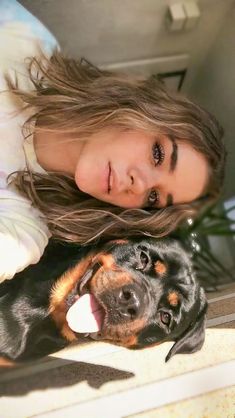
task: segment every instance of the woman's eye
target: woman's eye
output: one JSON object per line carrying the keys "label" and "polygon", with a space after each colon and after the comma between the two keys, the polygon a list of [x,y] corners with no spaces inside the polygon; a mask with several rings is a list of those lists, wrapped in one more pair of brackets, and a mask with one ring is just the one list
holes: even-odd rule
{"label": "woman's eye", "polygon": [[167,326],[169,326],[171,321],[171,316],[168,312],[162,311],[160,313],[160,319],[163,324]]}
{"label": "woman's eye", "polygon": [[158,203],[159,201],[159,194],[156,190],[152,190],[149,195],[148,198],[148,203],[151,207],[152,206]]}
{"label": "woman's eye", "polygon": [[155,166],[160,165],[163,163],[165,156],[165,154],[164,149],[162,145],[158,143],[156,143],[153,145],[152,152]]}

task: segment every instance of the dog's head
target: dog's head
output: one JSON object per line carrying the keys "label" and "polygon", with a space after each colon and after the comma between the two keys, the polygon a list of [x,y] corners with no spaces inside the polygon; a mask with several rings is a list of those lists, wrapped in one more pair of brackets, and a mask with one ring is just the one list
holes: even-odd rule
{"label": "dog's head", "polygon": [[179,353],[191,353],[200,349],[203,345],[205,334],[205,317],[207,306],[205,294],[203,290],[195,279],[192,269],[190,258],[177,241],[170,239],[157,240],[149,239],[113,241],[106,244],[96,253],[91,254],[80,263],[64,274],[58,281],[51,295],[51,312],[55,320],[62,330],[63,334],[67,339],[72,340],[80,334],[85,334],[94,339],[108,340],[114,343],[131,348],[140,348],[166,341],[176,341],[166,358],[166,362],[173,355]]}

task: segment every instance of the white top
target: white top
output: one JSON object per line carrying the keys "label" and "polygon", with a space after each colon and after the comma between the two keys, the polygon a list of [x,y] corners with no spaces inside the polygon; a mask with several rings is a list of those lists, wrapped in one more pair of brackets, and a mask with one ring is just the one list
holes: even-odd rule
{"label": "white top", "polygon": [[17,115],[17,99],[10,93],[5,91],[7,87],[3,74],[8,71],[13,78],[16,71],[20,87],[24,89],[33,89],[27,75],[24,59],[37,54],[38,42],[48,55],[57,44],[55,39],[45,27],[33,16],[14,0],[1,0],[0,5],[0,125],[0,282],[13,277],[15,273],[20,271],[30,264],[38,262],[47,244],[50,234],[46,224],[38,210],[33,208],[29,200],[21,196],[14,186],[7,184],[7,176],[14,171],[26,168],[26,160],[33,172],[44,172],[37,162],[33,144],[33,138],[23,141],[22,126],[28,116],[26,113]]}

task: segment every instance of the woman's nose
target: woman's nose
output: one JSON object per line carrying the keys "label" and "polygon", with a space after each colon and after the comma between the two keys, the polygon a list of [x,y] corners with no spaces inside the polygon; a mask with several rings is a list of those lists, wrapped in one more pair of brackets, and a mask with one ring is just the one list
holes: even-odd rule
{"label": "woman's nose", "polygon": [[148,184],[147,175],[145,175],[139,170],[131,170],[129,173],[130,183],[129,188],[131,192],[137,195],[143,195],[149,187]]}

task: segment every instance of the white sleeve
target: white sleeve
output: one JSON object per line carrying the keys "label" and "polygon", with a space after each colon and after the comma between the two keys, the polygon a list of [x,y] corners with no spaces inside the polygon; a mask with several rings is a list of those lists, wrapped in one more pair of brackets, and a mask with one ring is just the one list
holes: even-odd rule
{"label": "white sleeve", "polygon": [[40,212],[36,209],[32,207],[31,203],[26,199],[20,196],[12,190],[6,190],[0,189],[0,199],[1,203],[0,208],[0,282],[13,277],[15,273],[19,272],[29,265],[37,263],[42,255],[47,244],[50,234],[46,225],[40,216]]}
{"label": "white sleeve", "polygon": [[20,88],[28,90],[32,88],[28,75],[25,58],[37,55],[39,45],[47,55],[51,55],[52,51],[58,44],[55,38],[42,23],[15,0],[0,0],[0,108],[0,281],[12,278],[15,274],[31,264],[37,263],[42,255],[47,244],[50,233],[38,210],[33,208],[30,201],[24,198],[12,187],[7,187],[4,178],[10,173],[25,167],[25,158],[22,146],[21,119],[13,118],[9,120],[9,116],[18,108],[12,95],[2,94],[7,87],[3,74],[7,71],[14,78],[16,73]]}

